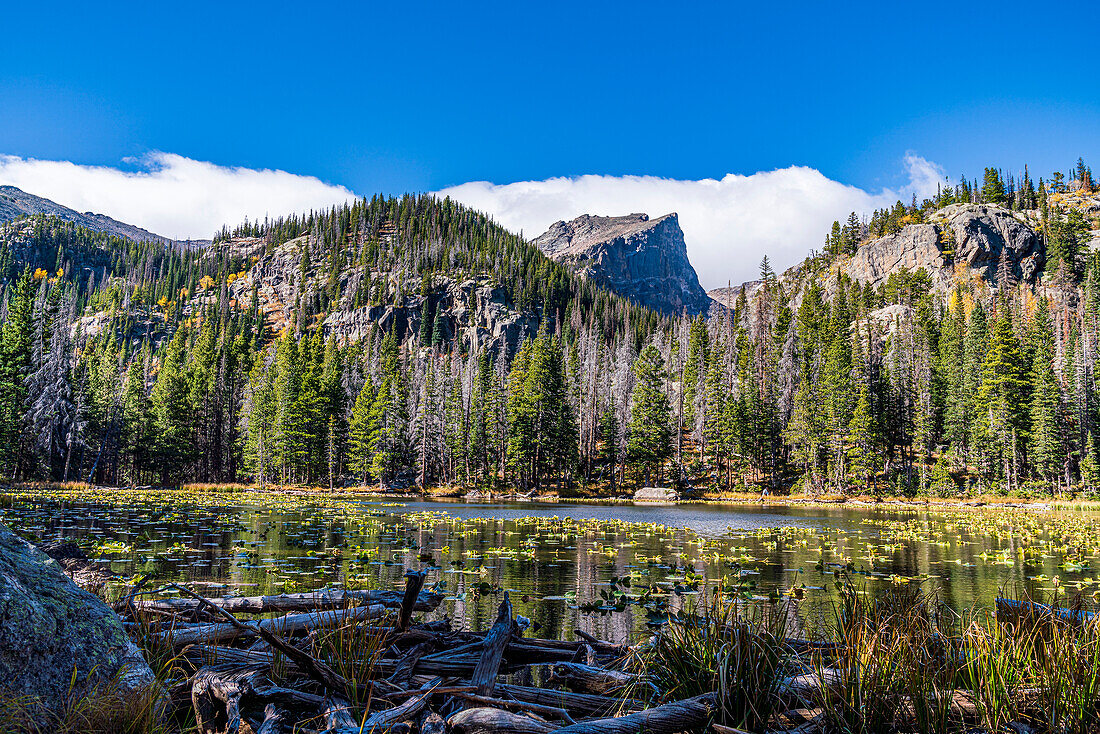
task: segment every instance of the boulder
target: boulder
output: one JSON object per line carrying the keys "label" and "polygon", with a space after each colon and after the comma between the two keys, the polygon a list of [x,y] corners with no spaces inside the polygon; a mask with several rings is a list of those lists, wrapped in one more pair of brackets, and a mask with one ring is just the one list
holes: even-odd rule
{"label": "boulder", "polygon": [[634,493],[633,500],[638,501],[675,502],[678,498],[676,491],[670,488],[658,487],[645,487],[638,490]]}
{"label": "boulder", "polygon": [[76,585],[62,570],[58,563],[0,524],[0,694],[33,700],[38,706],[36,715],[43,717],[50,711],[57,711],[66,699],[81,695],[110,683],[119,691],[137,693],[155,684],[155,677],[140,652],[127,635],[117,615],[98,597]]}

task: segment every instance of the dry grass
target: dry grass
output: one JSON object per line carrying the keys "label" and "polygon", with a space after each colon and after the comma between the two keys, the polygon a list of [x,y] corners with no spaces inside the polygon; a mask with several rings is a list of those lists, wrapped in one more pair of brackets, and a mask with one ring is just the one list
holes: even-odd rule
{"label": "dry grass", "polygon": [[822,709],[824,731],[857,734],[888,732],[1002,732],[1010,722],[1024,722],[1039,732],[1054,734],[1086,734],[1100,731],[1100,617],[1077,623],[1046,609],[1008,619],[995,617],[986,610],[960,617],[942,606],[935,594],[922,593],[918,584],[904,584],[873,595],[847,582],[824,640],[833,644],[799,655],[785,639],[782,606],[753,617],[739,604],[715,595],[672,622],[657,637],[644,667],[667,700],[718,689],[723,723],[757,733],[776,726],[774,715],[794,707],[783,677],[811,670],[809,703]]}

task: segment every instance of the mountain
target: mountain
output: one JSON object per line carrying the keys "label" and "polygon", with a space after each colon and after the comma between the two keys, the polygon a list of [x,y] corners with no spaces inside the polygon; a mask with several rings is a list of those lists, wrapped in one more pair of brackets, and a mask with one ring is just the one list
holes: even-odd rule
{"label": "mountain", "polygon": [[585,278],[641,305],[670,315],[706,313],[711,301],[699,283],[697,275],[688,258],[684,237],[675,212],[652,220],[646,214],[636,213],[625,216],[611,217],[583,215],[569,222],[558,221],[532,243],[553,260],[564,264]]}
{"label": "mountain", "polygon": [[7,222],[20,217],[38,214],[58,217],[91,230],[125,238],[138,242],[152,241],[186,247],[198,247],[210,244],[210,240],[176,240],[150,232],[140,227],[122,222],[105,215],[88,212],[83,214],[45,198],[30,194],[10,185],[2,185],[0,189],[0,223]]}
{"label": "mountain", "polygon": [[[1100,346],[1100,253],[1088,249],[1100,225],[1100,189],[1084,166],[1074,190],[1054,176],[1037,186],[986,169],[983,186],[961,182],[918,204],[902,204],[834,224],[822,249],[781,274],[762,263],[760,279],[712,294],[725,306],[693,319],[683,305],[699,294],[675,217],[585,217],[557,225],[535,245],[454,201],[430,196],[376,197],[330,210],[225,228],[208,248],[190,249],[105,234],[41,213],[0,227],[0,476],[137,484],[183,481],[377,485],[605,493],[675,482],[716,490],[762,482],[778,491],[796,482],[805,491],[958,495],[960,485],[984,491],[1100,487]],[[647,299],[676,318],[637,304]]]}

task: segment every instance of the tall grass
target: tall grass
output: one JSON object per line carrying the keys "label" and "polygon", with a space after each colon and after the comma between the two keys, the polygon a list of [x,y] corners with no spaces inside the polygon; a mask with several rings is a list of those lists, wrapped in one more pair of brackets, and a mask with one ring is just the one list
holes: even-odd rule
{"label": "tall grass", "polygon": [[779,693],[785,676],[791,672],[792,652],[786,642],[788,616],[783,605],[771,608],[737,602],[725,594],[720,584],[704,593],[699,602],[661,629],[649,653],[647,669],[653,682],[669,701],[718,690],[719,718],[727,725],[753,730],[762,729],[777,711],[780,700]]}
{"label": "tall grass", "polygon": [[85,689],[74,676],[66,696],[57,709],[46,709],[37,697],[27,696],[0,695],[0,730],[6,734],[167,734],[176,730],[163,716],[163,690],[157,684],[138,691],[126,690],[117,677],[90,689]]}
{"label": "tall grass", "polygon": [[[884,732],[1001,732],[1016,721],[1048,734],[1083,734],[1100,731],[1100,621],[1096,616],[1085,622],[1056,613],[1054,599],[1026,614],[997,616],[981,610],[958,616],[915,583],[892,586],[874,593],[845,579],[823,642],[800,654],[786,638],[788,610],[784,605],[753,609],[732,601],[717,591],[672,621],[658,634],[649,654],[647,671],[667,700],[718,690],[722,723],[757,733],[778,727],[778,715],[803,703],[822,708],[820,725],[826,733],[877,734]],[[812,674],[786,678],[809,670]]]}

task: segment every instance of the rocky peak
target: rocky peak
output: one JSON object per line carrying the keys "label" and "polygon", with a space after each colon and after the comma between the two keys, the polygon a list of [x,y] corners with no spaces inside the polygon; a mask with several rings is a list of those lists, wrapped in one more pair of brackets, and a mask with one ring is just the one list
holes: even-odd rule
{"label": "rocky peak", "polygon": [[624,216],[612,217],[585,214],[569,222],[559,221],[532,242],[548,256],[571,267],[582,276],[641,305],[670,314],[698,314],[708,310],[710,301],[688,259],[684,237],[675,212],[653,219],[643,212]]}

